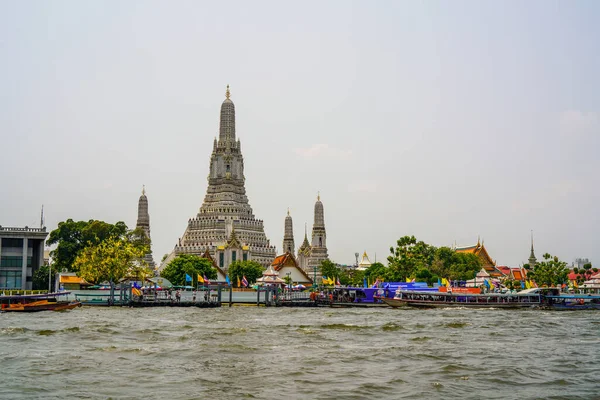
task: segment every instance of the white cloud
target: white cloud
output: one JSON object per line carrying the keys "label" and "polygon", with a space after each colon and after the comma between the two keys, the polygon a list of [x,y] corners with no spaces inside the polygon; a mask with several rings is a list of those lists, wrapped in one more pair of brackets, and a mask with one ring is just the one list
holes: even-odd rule
{"label": "white cloud", "polygon": [[562,134],[566,136],[579,135],[584,135],[592,132],[592,130],[598,125],[598,114],[594,112],[584,112],[577,110],[569,110],[561,113],[559,117],[559,122]]}
{"label": "white cloud", "polygon": [[353,150],[336,148],[332,147],[327,144],[315,144],[307,148],[296,148],[295,153],[299,156],[303,158],[310,159],[316,159],[321,158],[325,159],[348,160],[352,157]]}

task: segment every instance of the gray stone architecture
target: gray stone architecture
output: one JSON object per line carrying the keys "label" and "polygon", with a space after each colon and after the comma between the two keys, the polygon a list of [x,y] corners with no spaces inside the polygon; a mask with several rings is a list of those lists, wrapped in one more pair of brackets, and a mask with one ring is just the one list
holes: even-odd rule
{"label": "gray stone architecture", "polygon": [[283,253],[289,253],[294,255],[295,249],[294,239],[293,232],[293,225],[292,218],[288,209],[287,215],[285,219],[284,230],[284,234],[283,245],[282,249]]}
{"label": "gray stone architecture", "polygon": [[531,250],[530,254],[529,259],[528,258],[530,268],[532,268],[536,266],[537,260],[534,253],[533,232],[531,235]]}
{"label": "gray stone architecture", "polygon": [[48,234],[45,227],[39,228],[32,228],[26,227],[22,228],[6,227],[0,226],[0,290],[5,289],[11,289],[32,290],[32,277],[35,272],[44,262],[44,247],[46,238]]}
{"label": "gray stone architecture", "polygon": [[266,268],[271,264],[276,254],[275,247],[271,245],[264,232],[263,221],[255,218],[247,197],[245,188],[244,165],[240,141],[236,138],[235,107],[230,97],[229,85],[227,86],[226,97],[221,107],[220,119],[219,140],[215,138],[210,159],[210,169],[208,177],[208,187],[204,201],[197,215],[189,220],[187,228],[169,257],[163,262],[162,267],[178,254],[195,254],[201,256],[207,249],[221,268],[226,271],[231,262],[238,260],[255,260]]}
{"label": "gray stone architecture", "polygon": [[[324,212],[323,205],[320,199],[320,193],[314,207],[314,221],[312,231],[312,235],[311,254],[309,260],[309,269],[320,265],[322,261],[328,259],[328,253],[326,243],[326,231],[324,221]],[[317,279],[321,278],[321,274],[317,267]]]}
{"label": "gray stone architecture", "polygon": [[[145,233],[149,240],[151,241],[150,230],[150,220],[148,208],[148,200],[145,191],[145,186],[144,186],[140,197],[138,203],[138,216],[136,226],[137,229],[142,229]],[[151,250],[144,258],[149,267],[154,271],[155,265]]]}

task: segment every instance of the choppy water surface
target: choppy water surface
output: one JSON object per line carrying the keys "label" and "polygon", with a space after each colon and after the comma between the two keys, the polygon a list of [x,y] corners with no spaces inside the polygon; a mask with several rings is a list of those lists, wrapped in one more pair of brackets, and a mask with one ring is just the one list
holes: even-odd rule
{"label": "choppy water surface", "polygon": [[190,399],[195,398],[338,398],[342,399],[385,398],[532,398],[581,399],[600,398],[600,312],[556,312],[533,310],[499,310],[327,309],[226,307],[219,309],[163,308],[147,309],[107,308],[83,308],[61,313],[0,314],[0,398],[62,398]]}

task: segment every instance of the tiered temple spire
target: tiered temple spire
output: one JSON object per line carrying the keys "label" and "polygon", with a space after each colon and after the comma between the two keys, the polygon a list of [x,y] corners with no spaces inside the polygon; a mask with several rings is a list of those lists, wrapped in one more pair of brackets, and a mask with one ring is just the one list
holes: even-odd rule
{"label": "tiered temple spire", "polygon": [[[145,185],[143,185],[142,195],[140,197],[138,203],[138,216],[136,226],[137,229],[142,229],[150,242],[151,242],[150,233],[150,219],[148,209],[148,201],[145,190]],[[151,250],[144,258],[144,259],[150,268],[154,269],[155,265],[152,254]]]}
{"label": "tiered temple spire", "polygon": [[282,249],[283,253],[287,252],[294,255],[295,249],[294,239],[293,232],[293,224],[291,215],[288,207],[287,215],[285,219],[284,230],[284,234],[283,245]]}
{"label": "tiered temple spire", "polygon": [[[312,230],[312,234],[311,255],[309,261],[309,268],[319,267],[322,261],[328,259],[328,253],[326,243],[326,232],[324,220],[324,210],[323,205],[320,199],[320,194],[319,192],[314,208],[314,222]],[[320,271],[317,271],[317,278],[321,277]]]}
{"label": "tiered temple spire", "polygon": [[534,253],[533,233],[534,232],[531,232],[531,250],[529,258],[529,264],[530,268],[532,268],[536,265],[537,261],[537,260]]}
{"label": "tiered temple spire", "polygon": [[[275,259],[275,248],[271,245],[264,232],[263,221],[255,218],[247,197],[245,189],[244,163],[239,140],[236,140],[235,107],[231,99],[231,93],[228,86],[225,94],[226,98],[221,105],[218,142],[215,138],[212,150],[206,195],[197,215],[189,220],[183,236],[163,265],[178,254],[192,254],[203,255],[207,248],[221,269],[227,270],[232,261],[253,259],[266,267]],[[234,230],[237,244],[231,243],[230,238]]]}

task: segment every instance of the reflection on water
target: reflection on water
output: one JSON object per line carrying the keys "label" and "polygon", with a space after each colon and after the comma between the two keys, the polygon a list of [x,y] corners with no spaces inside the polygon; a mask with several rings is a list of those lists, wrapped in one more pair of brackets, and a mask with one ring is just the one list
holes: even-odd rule
{"label": "reflection on water", "polygon": [[1,398],[98,398],[154,399],[191,398],[340,398],[345,399],[382,398],[597,398],[600,392],[598,381],[600,370],[600,312],[558,312],[534,310],[386,309],[305,309],[240,307],[213,309],[168,308],[140,309],[89,307],[61,313],[0,314],[0,355],[2,370]]}

